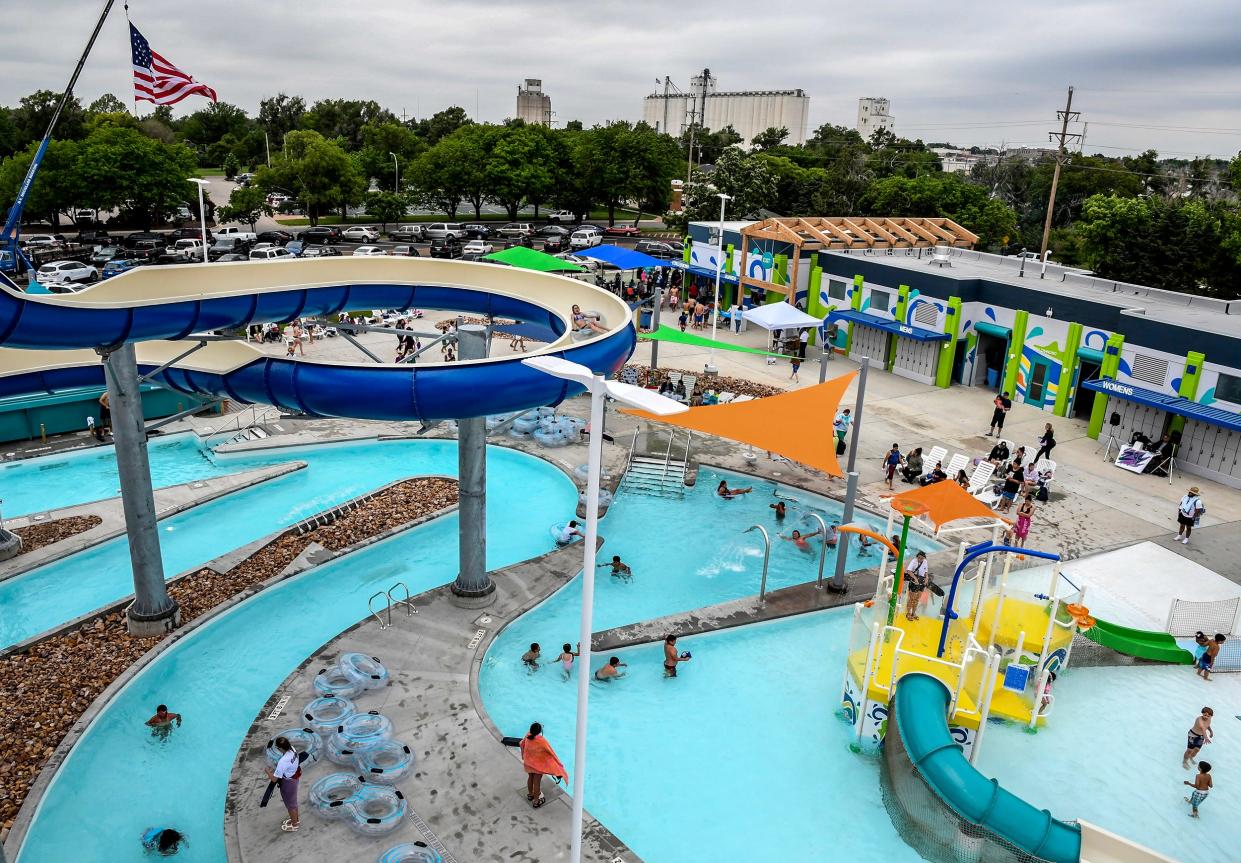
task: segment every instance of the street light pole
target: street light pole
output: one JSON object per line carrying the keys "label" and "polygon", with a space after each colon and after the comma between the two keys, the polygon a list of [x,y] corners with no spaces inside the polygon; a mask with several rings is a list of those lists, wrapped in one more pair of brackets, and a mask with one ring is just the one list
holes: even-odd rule
{"label": "street light pole", "polygon": [[586,387],[591,399],[585,531],[583,541],[582,588],[579,645],[576,729],[572,802],[570,863],[581,863],[587,750],[588,702],[591,676],[591,638],[593,627],[593,602],[603,435],[602,431],[605,399],[609,397],[652,413],[668,415],[685,411],[687,406],[640,387],[607,380],[585,366],[555,357],[542,356],[523,359],[522,364],[545,373]]}
{"label": "street light pole", "polygon": [[390,151],[389,153],[392,157],[394,161],[394,192],[399,193],[399,162],[396,154]]}
{"label": "street light pole", "polygon": [[196,178],[191,178],[191,182],[197,184],[200,209],[200,224],[202,241],[203,247],[202,252],[203,262],[207,264],[208,260],[207,227],[206,225],[204,189],[208,184],[207,180]]}
{"label": "street light pole", "polygon": [[[859,479],[856,469],[856,460],[860,436],[869,358],[864,356],[860,363],[847,466],[847,487],[841,524],[852,523]],[[843,593],[847,588],[845,577],[849,540],[848,533],[840,538],[837,550],[834,573],[828,585],[830,591]]]}
{"label": "street light pole", "polygon": [[[712,341],[714,342],[718,326],[719,296],[722,273],[723,259],[724,218],[727,201],[731,200],[731,196],[724,193],[718,193],[721,205],[717,246],[715,286],[714,291],[712,322]],[[711,345],[708,366],[714,368],[714,344]]]}
{"label": "street light pole", "polygon": [[265,146],[266,154],[266,163],[270,168],[271,162],[270,145],[268,132],[264,131]]}

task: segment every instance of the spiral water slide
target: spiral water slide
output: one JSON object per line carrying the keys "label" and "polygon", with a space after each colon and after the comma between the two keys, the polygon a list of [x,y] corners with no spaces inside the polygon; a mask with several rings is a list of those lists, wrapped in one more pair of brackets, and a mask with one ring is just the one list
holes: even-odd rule
{"label": "spiral water slide", "polygon": [[[343,257],[323,260],[205,264],[140,268],[70,295],[29,295],[0,282],[0,345],[21,350],[0,350],[0,397],[103,383],[103,368],[96,350],[136,342],[139,370],[157,383],[181,392],[271,405],[312,416],[419,421],[466,418],[556,404],[582,388],[520,364],[522,356],[554,355],[586,365],[601,375],[617,372],[636,345],[630,310],[614,295],[573,279],[483,263],[417,259]],[[241,341],[212,341],[182,358],[198,333],[378,308],[444,310],[519,321],[545,331],[546,345],[523,355],[441,364],[352,363],[273,357]],[[575,304],[588,314],[596,312],[606,331],[579,342],[571,332],[571,308]]]}

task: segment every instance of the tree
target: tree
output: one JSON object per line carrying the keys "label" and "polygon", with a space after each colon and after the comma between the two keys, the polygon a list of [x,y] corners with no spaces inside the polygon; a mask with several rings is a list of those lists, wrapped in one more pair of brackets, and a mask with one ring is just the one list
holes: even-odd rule
{"label": "tree", "polygon": [[688,153],[691,136],[694,144],[694,153],[690,154],[695,164],[713,164],[727,148],[743,143],[743,138],[732,125],[728,125],[719,130],[710,131],[697,124],[693,124],[682,132],[680,142],[683,152]]}
{"label": "tree", "polygon": [[351,152],[359,150],[363,145],[363,129],[370,124],[396,122],[396,116],[373,100],[324,99],[317,102],[301,118],[301,128],[317,131],[327,140],[339,140],[344,148]]}
{"label": "tree", "polygon": [[[33,141],[41,140],[61,98],[61,93],[48,90],[39,90],[21,99],[18,108],[13,111],[13,120],[18,132],[17,146],[21,148]],[[57,123],[55,137],[62,140],[78,140],[86,135],[86,116],[78,97],[70,97]]]}
{"label": "tree", "polygon": [[733,198],[727,204],[728,213],[734,218],[747,218],[758,210],[770,207],[776,196],[776,178],[761,155],[746,153],[736,148],[729,148],[721,154],[711,171],[694,170],[689,187],[689,201],[686,213],[688,221],[713,221],[719,219],[720,192]]}
{"label": "tree", "polygon": [[888,217],[946,217],[980,236],[979,245],[985,248],[997,246],[1017,233],[1016,214],[1004,202],[991,198],[985,188],[968,182],[955,174],[940,173],[912,178],[894,176],[873,182],[865,193],[861,206],[864,214]]}
{"label": "tree", "polygon": [[0,159],[6,158],[17,151],[19,143],[19,135],[18,130],[13,121],[13,112],[8,108],[0,107]]}
{"label": "tree", "polygon": [[[364,174],[382,189],[390,189],[400,192],[393,185],[397,178],[395,168],[399,165],[403,185],[407,185],[408,175],[412,164],[426,148],[425,144],[409,127],[394,121],[369,124],[362,130],[363,148],[358,155]],[[393,153],[398,158],[397,166],[393,162]]]}
{"label": "tree", "polygon": [[409,201],[402,195],[387,191],[368,194],[366,200],[367,215],[381,223],[381,230],[385,232],[387,224],[391,222],[399,222],[401,217],[405,215]]}
{"label": "tree", "polygon": [[[198,153],[201,164],[220,165],[226,152],[249,130],[250,122],[245,111],[240,108],[225,102],[216,102],[207,107],[194,112],[182,120],[178,130],[179,138]],[[225,139],[229,141],[223,149],[212,147]]]}
{"label": "tree", "polygon": [[487,155],[485,174],[490,197],[505,208],[510,219],[516,220],[524,203],[545,200],[556,186],[554,151],[548,137],[549,131],[542,127],[520,125],[497,128]]}
{"label": "tree", "polygon": [[317,224],[321,214],[334,207],[344,208],[362,201],[367,185],[347,153],[335,142],[325,140],[321,134],[313,131],[291,131],[285,137],[283,150],[288,154],[274,159],[271,167],[262,167],[256,172],[255,185],[266,192],[281,191],[295,196],[305,207],[312,224]]}
{"label": "tree", "polygon": [[769,127],[765,131],[761,132],[752,139],[751,143],[754,148],[759,151],[764,151],[773,149],[781,145],[790,133],[786,127]]}
{"label": "tree", "polygon": [[300,97],[280,93],[275,96],[261,101],[259,109],[258,122],[269,136],[270,146],[274,149],[282,148],[285,135],[292,130],[300,128],[302,119],[306,109],[304,100]]}
{"label": "tree", "polygon": [[77,176],[83,204],[99,209],[126,208],[143,227],[147,227],[191,198],[191,187],[187,179],[196,173],[196,161],[191,151],[182,144],[167,145],[147,137],[136,129],[124,127],[104,127],[98,129],[80,144]]}
{"label": "tree", "polygon": [[240,222],[248,224],[253,232],[256,228],[256,224],[263,215],[269,215],[273,212],[266,202],[266,194],[255,185],[234,187],[227,204],[219,209],[217,216],[221,222]]}
{"label": "tree", "polygon": [[[79,204],[79,186],[76,169],[80,142],[52,139],[30,191],[26,204],[26,213],[37,214],[53,225],[58,224],[60,214]],[[24,150],[5,159],[0,165],[0,201],[13,202],[16,197],[39,143],[33,141]]]}
{"label": "tree", "polygon": [[239,161],[233,152],[228,152],[224,159],[222,165],[226,179],[232,180],[240,171],[240,165]]}
{"label": "tree", "polygon": [[111,93],[105,93],[91,103],[87,109],[87,112],[92,114],[109,113],[118,113],[127,112],[128,108],[121,100]]}
{"label": "tree", "polygon": [[472,124],[464,109],[458,106],[453,106],[435,114],[430,118],[418,124],[418,133],[429,145],[433,146],[459,129]]}

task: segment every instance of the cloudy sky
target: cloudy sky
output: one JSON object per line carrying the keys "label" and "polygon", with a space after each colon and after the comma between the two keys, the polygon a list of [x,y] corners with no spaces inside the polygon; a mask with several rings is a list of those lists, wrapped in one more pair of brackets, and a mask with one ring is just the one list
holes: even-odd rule
{"label": "cloudy sky", "polygon": [[[498,121],[514,113],[516,85],[525,77],[542,78],[558,122],[641,118],[642,100],[666,74],[684,88],[693,72],[709,66],[723,90],[804,88],[811,97],[810,128],[826,122],[853,125],[858,96],[887,96],[901,134],[956,143],[1045,145],[1068,84],[1077,86],[1074,104],[1088,125],[1086,150],[1120,155],[1152,146],[1169,156],[1235,155],[1241,147],[1241,6],[1234,0],[1197,0],[1192,4],[1138,0],[1051,0],[1026,4],[958,0],[950,5],[876,0],[864,3],[752,2],[675,3],[646,0],[368,0],[364,3],[315,0],[218,0],[203,4],[132,0],[129,14],[156,50],[220,92],[220,98],[254,112],[261,98],[281,91],[313,100],[328,97],[372,98],[399,113],[420,117],[456,103],[481,120]],[[11,104],[37,88],[61,89],[103,3],[99,0],[41,0],[21,3],[0,33],[0,102]],[[76,88],[84,103],[107,91],[127,100],[132,93],[124,11],[118,1]],[[191,99],[178,112],[197,109],[203,100]]]}

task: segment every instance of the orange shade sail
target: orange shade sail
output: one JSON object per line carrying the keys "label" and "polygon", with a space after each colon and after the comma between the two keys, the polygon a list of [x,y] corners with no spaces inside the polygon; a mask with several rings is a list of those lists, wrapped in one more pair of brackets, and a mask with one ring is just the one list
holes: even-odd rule
{"label": "orange shade sail", "polygon": [[935,526],[937,530],[945,524],[959,519],[981,517],[1005,520],[1001,516],[956,483],[949,480],[939,482],[910,490],[893,496],[889,499],[892,506],[899,514],[912,509],[911,514],[925,514]]}
{"label": "orange shade sail", "polygon": [[835,414],[848,387],[858,373],[852,372],[818,385],[742,403],[694,407],[680,414],[659,416],[635,409],[624,409],[623,413],[688,429],[731,439],[773,452],[837,478],[843,476],[835,451],[836,438],[833,432]]}

